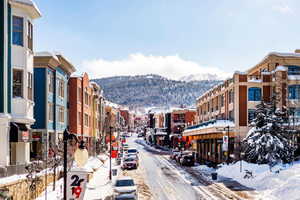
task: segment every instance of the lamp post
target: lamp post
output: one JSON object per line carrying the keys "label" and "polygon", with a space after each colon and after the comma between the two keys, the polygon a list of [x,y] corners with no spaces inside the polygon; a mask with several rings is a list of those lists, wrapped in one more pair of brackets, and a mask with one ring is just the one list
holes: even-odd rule
{"label": "lamp post", "polygon": [[[230,126],[225,126],[227,127],[224,127],[223,131],[223,135],[226,135],[227,132],[227,147],[226,148],[224,147],[222,147],[226,149],[227,154],[226,157],[226,162],[229,163],[229,144],[230,140],[229,136]],[[224,142],[223,140],[223,144],[224,146]]]}
{"label": "lamp post", "polygon": [[110,158],[109,173],[109,180],[112,180],[112,131],[113,127],[111,126],[108,128],[110,129],[109,133],[110,137]]}

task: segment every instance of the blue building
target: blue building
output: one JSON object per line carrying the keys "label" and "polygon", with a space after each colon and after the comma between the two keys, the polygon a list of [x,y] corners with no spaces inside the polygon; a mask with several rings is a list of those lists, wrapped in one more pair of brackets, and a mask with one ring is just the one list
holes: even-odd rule
{"label": "blue building", "polygon": [[[72,64],[64,57],[60,53],[39,52],[34,55],[34,72],[35,92],[34,97],[35,103],[34,114],[36,121],[32,128],[32,134],[33,140],[31,148],[31,157],[34,158],[41,156],[47,156],[48,148],[58,143],[58,139],[62,139],[63,131],[68,127],[68,81],[70,76],[75,70]],[[45,151],[45,155],[41,154]]]}

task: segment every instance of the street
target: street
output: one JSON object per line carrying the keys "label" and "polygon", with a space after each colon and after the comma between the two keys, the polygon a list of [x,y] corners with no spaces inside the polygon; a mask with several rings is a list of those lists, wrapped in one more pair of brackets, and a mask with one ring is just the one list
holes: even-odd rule
{"label": "street", "polygon": [[189,200],[212,199],[243,199],[228,189],[215,184],[209,184],[192,176],[180,167],[168,159],[167,153],[157,152],[135,142],[136,137],[132,137],[127,139],[129,146],[139,149],[140,165],[138,170],[125,170],[122,174],[132,176],[137,183],[140,196],[140,199],[151,200],[149,199],[158,200]]}
{"label": "street", "polygon": [[140,164],[139,168],[136,172],[132,170],[126,171],[128,176],[129,175],[135,178],[140,176],[144,178],[145,183],[150,189],[152,196],[144,199],[171,200],[185,200],[183,199],[196,200],[201,199],[198,194],[196,190],[194,190],[192,186],[188,184],[180,177],[174,172],[170,168],[161,156],[161,155],[145,150],[143,146],[136,143],[133,141],[137,138],[134,137],[128,138],[128,142],[129,146],[135,147],[139,150]]}

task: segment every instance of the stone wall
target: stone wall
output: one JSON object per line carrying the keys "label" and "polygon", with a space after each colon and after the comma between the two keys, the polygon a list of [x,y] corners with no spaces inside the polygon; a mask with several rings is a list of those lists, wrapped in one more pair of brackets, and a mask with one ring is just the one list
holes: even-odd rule
{"label": "stone wall", "polygon": [[[44,186],[48,185],[53,182],[54,179],[53,174],[48,174],[46,179],[46,175],[40,176],[40,180],[41,181],[37,182],[36,187],[32,187],[34,188],[30,189],[30,184],[31,184],[26,178],[24,179],[19,180],[11,182],[6,184],[1,184],[0,182],[0,190],[3,189],[7,189],[9,190],[9,194],[13,199],[14,200],[32,200],[36,198],[44,191],[46,187]],[[58,177],[58,175],[56,178],[57,181]],[[46,180],[47,178],[47,182]]]}

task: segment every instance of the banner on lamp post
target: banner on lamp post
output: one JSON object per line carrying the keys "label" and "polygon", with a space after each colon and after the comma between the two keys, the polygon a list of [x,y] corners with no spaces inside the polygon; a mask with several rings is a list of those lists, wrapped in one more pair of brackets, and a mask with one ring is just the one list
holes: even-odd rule
{"label": "banner on lamp post", "polygon": [[228,151],[228,136],[223,136],[222,150],[223,151]]}
{"label": "banner on lamp post", "polygon": [[88,172],[84,171],[69,171],[67,177],[67,200],[83,200],[87,182],[88,176]]}

